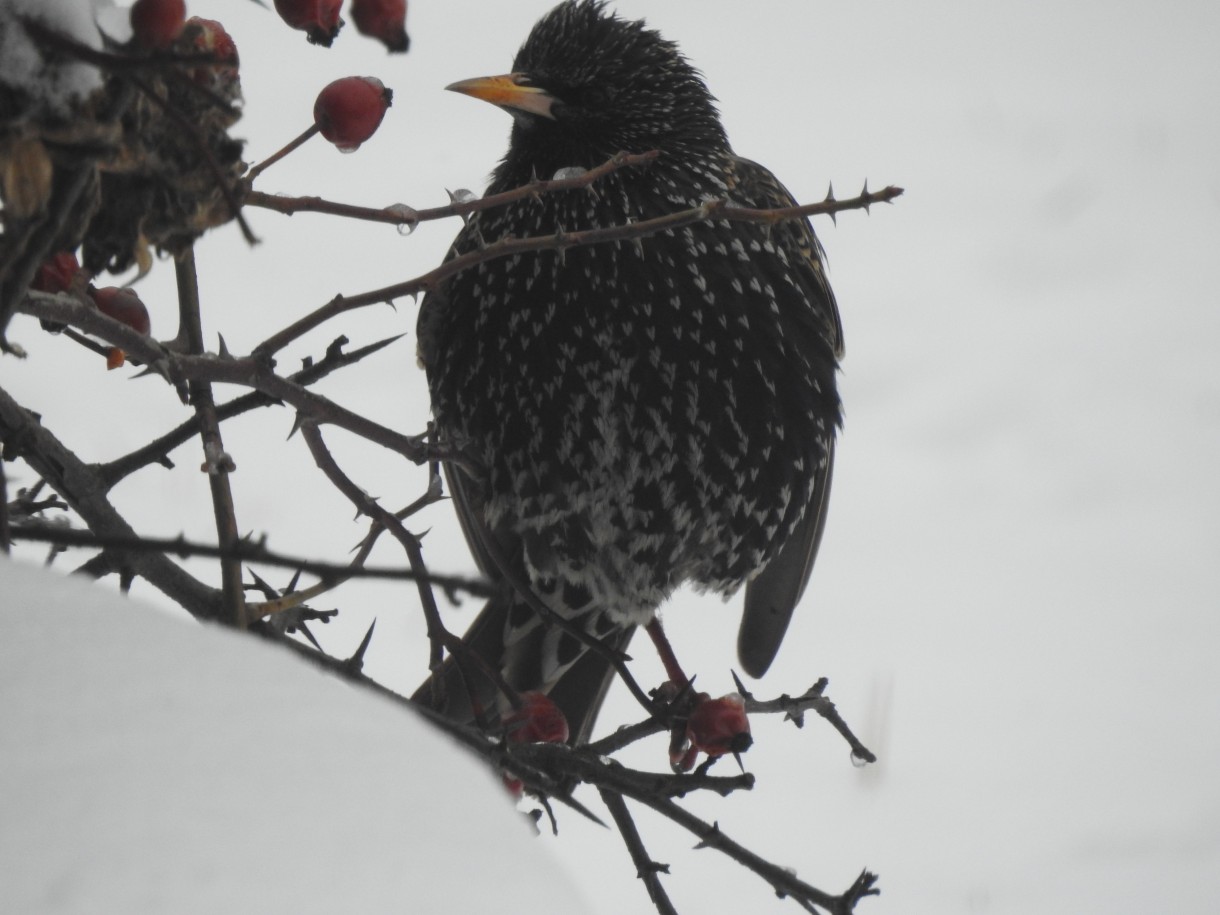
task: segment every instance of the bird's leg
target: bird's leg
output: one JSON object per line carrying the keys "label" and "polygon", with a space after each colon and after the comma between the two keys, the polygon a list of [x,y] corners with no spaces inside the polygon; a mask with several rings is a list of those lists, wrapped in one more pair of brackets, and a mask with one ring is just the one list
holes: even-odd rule
{"label": "bird's leg", "polygon": [[669,755],[671,766],[675,772],[686,772],[692,768],[699,751],[692,743],[687,733],[689,717],[699,697],[694,691],[691,680],[682,669],[658,618],[654,617],[645,627],[657,651],[669,680],[653,692],[654,697],[666,703],[664,718],[670,733]]}
{"label": "bird's leg", "polygon": [[690,687],[691,682],[682,669],[678,661],[671,645],[663,630],[660,620],[654,616],[652,620],[646,624],[645,629],[653,642],[670,681],[681,690],[685,690]]}

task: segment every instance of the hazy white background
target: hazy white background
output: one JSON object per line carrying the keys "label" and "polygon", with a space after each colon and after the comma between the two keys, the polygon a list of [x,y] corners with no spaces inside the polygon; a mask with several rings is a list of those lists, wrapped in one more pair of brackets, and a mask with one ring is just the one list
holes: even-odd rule
{"label": "hazy white background", "polygon": [[[624,16],[646,15],[706,73],[738,152],[767,164],[802,201],[897,182],[908,189],[896,205],[819,221],[848,336],[842,388],[847,410],[828,531],[805,603],[759,695],[798,691],[827,674],[833,699],[882,762],[858,771],[837,735],[814,719],[803,730],[759,720],[748,762],[760,781],[752,795],[692,801],[697,812],[825,890],[840,891],[864,865],[880,872],[883,895],[860,912],[1211,912],[1220,889],[1220,519],[1220,282],[1219,10],[1210,3],[832,3],[620,2]],[[397,93],[382,131],[354,156],[341,156],[317,139],[260,178],[262,190],[317,194],[369,205],[442,203],[446,186],[478,189],[505,146],[510,119],[493,108],[440,90],[448,81],[507,70],[515,49],[549,1],[413,3],[410,55],[393,59],[350,31],[330,53],[311,47],[251,2],[194,0],[191,12],[224,20],[242,52],[246,116],[236,129],[257,161],[309,124],[314,89],[343,74],[376,74]],[[422,273],[439,259],[457,226],[428,224],[406,239],[389,228],[252,211],[263,244],[251,252],[229,227],[199,245],[207,326],[238,353],[337,292],[360,292]],[[32,356],[0,361],[0,381],[87,459],[111,459],[187,415],[163,384],[104,373],[97,359],[19,319],[9,332]],[[276,549],[340,558],[363,531],[288,434],[289,412],[241,418],[227,430],[242,529],[271,532]],[[423,673],[427,651],[410,589],[362,586],[338,595],[346,623],[315,629],[332,651],[349,652],[373,616],[379,620],[367,670],[391,687],[408,691]],[[680,911],[796,911],[748,874],[642,813],[645,842],[674,872],[666,882]],[[178,471],[148,470],[115,494],[142,532],[212,538],[206,483],[194,443],[174,453]],[[411,338],[320,386],[325,394],[409,433],[423,428],[427,402]],[[559,840],[521,838],[560,856],[597,913],[650,910],[617,837],[565,815]],[[728,690],[737,608],[686,594],[664,612],[676,646],[710,692]],[[335,452],[362,484],[396,508],[419,494],[422,476],[332,431]],[[285,371],[343,331],[356,343],[414,330],[415,303],[404,301],[347,318],[283,355]],[[447,505],[419,520],[434,569],[473,570]],[[158,335],[173,334],[172,269],[163,263],[141,287]],[[251,910],[274,911],[284,887],[251,883]],[[455,851],[451,880],[481,880],[482,863]],[[635,719],[629,698],[614,696],[602,724]],[[661,740],[629,757],[639,765],[664,765]],[[641,644],[639,676],[659,680],[659,669]],[[409,757],[383,770],[388,783],[413,771]]]}

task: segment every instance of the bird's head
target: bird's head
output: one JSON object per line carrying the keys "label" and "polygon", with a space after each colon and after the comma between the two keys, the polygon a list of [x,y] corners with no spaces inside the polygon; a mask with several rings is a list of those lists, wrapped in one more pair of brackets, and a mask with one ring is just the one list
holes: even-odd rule
{"label": "bird's head", "polygon": [[641,152],[652,149],[679,156],[687,152],[728,149],[714,101],[698,71],[682,56],[677,47],[641,22],[624,20],[606,10],[604,0],[566,0],[539,20],[515,57],[511,74],[460,81],[446,88],[494,103],[514,116],[515,124],[504,168],[511,172],[535,170],[542,178],[562,166],[592,167],[618,151]]}

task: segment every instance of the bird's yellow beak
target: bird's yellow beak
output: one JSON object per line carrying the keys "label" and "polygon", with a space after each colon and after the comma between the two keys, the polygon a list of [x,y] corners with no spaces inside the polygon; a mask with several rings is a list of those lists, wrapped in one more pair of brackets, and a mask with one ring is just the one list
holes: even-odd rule
{"label": "bird's yellow beak", "polygon": [[503,108],[516,109],[554,120],[552,109],[555,98],[544,90],[534,86],[521,84],[521,74],[513,73],[501,75],[462,80],[446,86],[446,90],[458,92],[496,105]]}

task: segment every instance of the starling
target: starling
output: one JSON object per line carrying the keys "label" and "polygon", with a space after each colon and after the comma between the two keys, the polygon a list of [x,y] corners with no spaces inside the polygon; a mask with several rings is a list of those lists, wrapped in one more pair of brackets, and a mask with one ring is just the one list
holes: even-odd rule
{"label": "starling", "polygon": [[[428,379],[439,442],[464,456],[446,471],[464,532],[483,572],[494,580],[523,582],[553,613],[617,650],[683,582],[727,595],[746,585],[738,654],[745,672],[758,677],[770,666],[809,576],[824,525],[840,406],[835,380],[843,333],[817,239],[805,219],[767,225],[715,219],[647,237],[492,259],[455,275],[424,298],[418,323],[419,357]],[[514,117],[509,148],[493,175],[489,195],[600,164],[618,152],[660,151],[651,165],[617,170],[586,188],[541,194],[471,215],[448,253],[451,258],[505,238],[621,226],[726,197],[733,206],[760,208],[791,206],[794,199],[767,169],[732,152],[705,80],[672,43],[642,22],[619,19],[599,0],[566,0],[540,19],[517,54],[510,74],[458,82],[447,88],[494,103]],[[604,656],[542,616],[507,585],[475,619],[463,641],[513,689],[546,691],[567,716],[575,742],[587,738],[613,672]],[[458,656],[415,693],[425,705],[444,695],[445,714],[470,720],[480,711],[494,721],[505,705],[490,677]]]}

